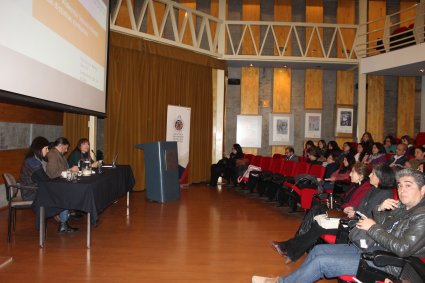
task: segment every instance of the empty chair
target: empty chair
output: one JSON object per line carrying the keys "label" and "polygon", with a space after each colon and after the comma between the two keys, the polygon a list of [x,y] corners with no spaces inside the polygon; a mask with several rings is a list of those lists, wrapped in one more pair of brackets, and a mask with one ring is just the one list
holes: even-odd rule
{"label": "empty chair", "polygon": [[21,199],[20,193],[21,189],[31,189],[35,190],[37,187],[23,186],[17,183],[13,175],[8,173],[4,173],[3,178],[5,182],[6,193],[6,197],[8,204],[8,242],[10,242],[12,228],[15,232],[16,222],[16,209],[27,208],[31,208],[33,201],[25,201]]}

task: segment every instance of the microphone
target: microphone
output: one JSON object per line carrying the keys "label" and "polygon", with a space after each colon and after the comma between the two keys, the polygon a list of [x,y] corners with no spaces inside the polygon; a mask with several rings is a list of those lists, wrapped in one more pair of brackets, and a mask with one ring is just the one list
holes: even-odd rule
{"label": "microphone", "polygon": [[93,153],[96,160],[97,162],[97,158],[96,154],[92,148],[91,152]]}

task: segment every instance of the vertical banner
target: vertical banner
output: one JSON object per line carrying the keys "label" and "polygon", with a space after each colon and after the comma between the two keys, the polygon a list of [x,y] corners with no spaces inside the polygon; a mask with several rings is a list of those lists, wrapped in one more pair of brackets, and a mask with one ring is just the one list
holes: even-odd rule
{"label": "vertical banner", "polygon": [[189,153],[190,131],[190,120],[191,108],[178,106],[168,105],[167,118],[167,126],[166,141],[177,141],[179,167],[180,166],[186,168],[189,161]]}

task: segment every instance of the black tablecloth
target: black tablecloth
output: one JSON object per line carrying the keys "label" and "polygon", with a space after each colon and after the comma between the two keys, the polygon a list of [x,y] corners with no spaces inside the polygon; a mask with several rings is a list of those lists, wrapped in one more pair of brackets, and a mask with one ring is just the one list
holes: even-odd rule
{"label": "black tablecloth", "polygon": [[131,167],[127,165],[120,165],[115,168],[103,168],[103,174],[96,174],[89,176],[80,176],[78,182],[70,182],[63,178],[59,178],[45,182],[40,182],[36,198],[33,204],[37,212],[37,220],[39,212],[41,206],[46,207],[46,218],[52,216],[58,212],[52,209],[47,208],[73,209],[91,213],[91,223],[96,223],[99,213],[116,200],[132,189],[135,183],[134,177]]}

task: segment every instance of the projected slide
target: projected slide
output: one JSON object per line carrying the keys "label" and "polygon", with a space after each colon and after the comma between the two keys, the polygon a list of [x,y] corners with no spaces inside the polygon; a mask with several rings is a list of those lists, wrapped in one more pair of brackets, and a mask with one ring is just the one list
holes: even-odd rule
{"label": "projected slide", "polygon": [[108,0],[20,0],[18,1],[1,1],[0,6],[0,59],[2,63],[0,67],[0,88],[11,92],[100,112],[105,112],[106,72],[108,24]]}

